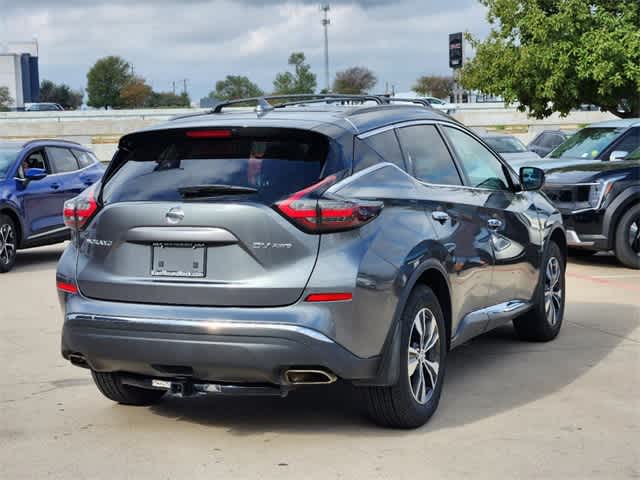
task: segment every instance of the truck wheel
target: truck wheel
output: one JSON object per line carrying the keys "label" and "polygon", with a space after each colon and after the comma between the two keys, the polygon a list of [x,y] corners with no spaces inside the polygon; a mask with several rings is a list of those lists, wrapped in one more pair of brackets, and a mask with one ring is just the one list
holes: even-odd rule
{"label": "truck wheel", "polygon": [[443,385],[447,352],[447,343],[444,316],[437,298],[431,289],[423,285],[417,285],[411,294],[402,316],[401,356],[399,377],[395,385],[387,387],[363,387],[366,406],[369,414],[373,421],[383,426],[395,428],[416,428],[427,422],[437,409]]}
{"label": "truck wheel", "polygon": [[5,273],[10,271],[14,267],[16,256],[17,242],[16,227],[12,219],[5,215],[0,214],[0,273]]}
{"label": "truck wheel", "polygon": [[102,394],[109,399],[122,404],[139,406],[150,405],[156,403],[163,397],[166,392],[162,390],[157,390],[145,389],[123,384],[119,373],[104,373],[92,371],[92,376],[95,384]]}
{"label": "truck wheel", "polygon": [[619,261],[629,268],[640,269],[640,203],[629,209],[622,217],[619,221],[616,229],[615,246],[615,254]]}
{"label": "truck wheel", "polygon": [[565,260],[558,245],[551,240],[543,262],[540,283],[537,290],[535,303],[530,311],[513,320],[514,327],[517,334],[522,340],[540,342],[546,342],[555,339],[561,328],[564,314],[565,298]]}

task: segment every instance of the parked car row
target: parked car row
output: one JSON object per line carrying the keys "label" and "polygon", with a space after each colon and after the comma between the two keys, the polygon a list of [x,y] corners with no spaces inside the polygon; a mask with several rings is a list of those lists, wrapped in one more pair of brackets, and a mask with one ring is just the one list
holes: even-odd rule
{"label": "parked car row", "polygon": [[531,150],[542,152],[554,142],[560,142],[542,158],[532,152],[527,152],[523,144],[516,138],[510,135],[484,135],[483,140],[517,169],[523,166],[535,166],[546,171],[546,182],[543,190],[562,212],[571,254],[585,256],[601,251],[613,250],[620,262],[631,268],[640,269],[640,119],[630,119],[602,122],[593,124],[575,133],[555,131],[543,131],[527,146]]}

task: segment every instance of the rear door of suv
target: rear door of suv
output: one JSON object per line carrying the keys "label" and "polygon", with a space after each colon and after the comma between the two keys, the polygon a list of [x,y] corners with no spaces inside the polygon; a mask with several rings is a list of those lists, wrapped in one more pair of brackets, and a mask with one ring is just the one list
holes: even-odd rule
{"label": "rear door of suv", "polygon": [[292,304],[301,296],[315,264],[321,235],[306,233],[273,208],[275,203],[285,198],[296,199],[294,195],[339,168],[339,162],[329,152],[331,139],[318,133],[302,130],[267,128],[243,128],[239,129],[176,129],[135,134],[125,139],[105,178],[100,200],[103,205],[82,235],[77,274],[79,288],[85,296],[104,300],[145,303],[208,306],[276,306]]}

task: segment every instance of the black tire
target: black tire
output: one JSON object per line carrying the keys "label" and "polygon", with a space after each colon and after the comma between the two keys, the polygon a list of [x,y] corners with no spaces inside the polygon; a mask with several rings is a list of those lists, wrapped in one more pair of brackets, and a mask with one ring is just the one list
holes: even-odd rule
{"label": "black tire", "polygon": [[594,255],[598,252],[595,250],[591,250],[583,248],[571,248],[571,246],[568,250],[568,255],[571,257],[575,257],[580,258],[589,257]]}
{"label": "black tire", "polygon": [[120,374],[116,373],[104,373],[92,371],[92,376],[95,384],[102,394],[111,400],[122,404],[140,406],[150,405],[159,402],[166,392],[162,390],[145,389],[128,385],[122,383]]}
{"label": "black tire", "polygon": [[7,273],[14,267],[16,258],[16,251],[18,246],[18,242],[16,226],[13,220],[6,215],[0,213],[0,273]]}
{"label": "black tire", "polygon": [[[632,207],[621,217],[616,228],[615,245],[615,255],[621,263],[630,268],[636,269],[640,269],[640,237],[637,236],[640,229],[640,203]],[[632,232],[635,232],[634,239],[631,238]]]}
{"label": "black tire", "polygon": [[[527,341],[547,342],[556,338],[562,326],[565,307],[566,290],[565,277],[565,271],[566,261],[559,247],[555,242],[551,241],[548,247],[541,266],[540,282],[536,292],[536,298],[533,308],[513,321],[515,330],[520,339]],[[549,281],[547,272],[554,260],[557,262],[558,274],[557,283]],[[547,307],[545,296],[546,287],[552,283],[558,287],[553,290],[561,292],[559,297],[550,295],[550,303]],[[548,308],[554,308],[553,316]]]}
{"label": "black tire", "polygon": [[[443,312],[436,296],[431,289],[423,285],[418,285],[413,290],[401,318],[402,325],[400,353],[399,377],[395,385],[387,387],[363,387],[363,394],[368,414],[373,421],[382,426],[394,428],[416,428],[426,423],[435,412],[438,406],[444,379],[448,344]],[[431,382],[426,365],[417,355],[413,376],[409,376],[409,350],[410,340],[414,340],[419,332],[414,327],[414,322],[421,311],[430,312],[429,326],[435,321],[439,340],[423,357],[432,361],[438,360],[439,366],[434,387]],[[422,404],[413,392],[419,383],[414,381],[422,375],[431,388],[425,394]],[[411,343],[415,347],[418,343]]]}

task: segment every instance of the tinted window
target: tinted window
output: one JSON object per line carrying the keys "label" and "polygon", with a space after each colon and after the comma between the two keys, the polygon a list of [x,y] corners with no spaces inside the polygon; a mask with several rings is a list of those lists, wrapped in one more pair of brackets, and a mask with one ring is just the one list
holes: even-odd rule
{"label": "tinted window", "polygon": [[59,173],[70,172],[78,169],[78,164],[71,151],[65,148],[57,147],[47,147],[46,150],[48,158],[54,173]]}
{"label": "tinted window", "polygon": [[591,160],[598,157],[603,150],[622,133],[624,129],[620,128],[606,127],[595,127],[582,129],[548,155],[552,158],[577,158]]}
{"label": "tinted window", "polygon": [[632,152],[640,146],[640,128],[634,128],[627,132],[624,136],[613,148],[617,151],[621,151]]}
{"label": "tinted window", "polygon": [[398,140],[393,130],[391,130],[368,137],[364,141],[376,151],[383,159],[383,161],[392,163],[405,170],[404,160],[398,142]]}
{"label": "tinted window", "polygon": [[538,142],[542,147],[549,148],[554,148],[560,143],[556,143],[556,136],[552,134],[548,133],[543,133],[539,141]]}
{"label": "tinted window", "polygon": [[445,131],[451,142],[455,150],[470,183],[470,186],[481,188],[485,188],[499,190],[507,190],[509,184],[506,177],[503,165],[498,161],[494,155],[479,142],[471,136],[457,129],[445,127]]}
{"label": "tinted window", "polygon": [[398,129],[398,136],[403,149],[407,157],[408,162],[413,171],[414,176],[420,180],[429,183],[445,185],[461,185],[461,180],[452,158],[435,126],[431,125],[419,125]]}
{"label": "tinted window", "polygon": [[363,140],[356,138],[354,149],[354,172],[359,171],[380,163],[384,162],[384,159],[370,146]]}
{"label": "tinted window", "polygon": [[89,166],[97,162],[97,159],[90,153],[82,150],[72,149],[73,153],[77,159],[80,168],[84,168]]}
{"label": "tinted window", "polygon": [[9,172],[12,166],[14,161],[15,161],[20,150],[18,149],[6,148],[0,148],[0,178],[5,178]]}
{"label": "tinted window", "polygon": [[[256,192],[233,196],[234,201],[245,199],[271,204],[318,181],[327,157],[328,147],[326,138],[320,135],[286,130],[287,134],[265,137],[245,137],[222,139],[210,139],[168,138],[161,134],[135,147],[126,158],[126,162],[105,185],[102,199],[107,203],[126,201],[175,201],[184,199],[179,190],[189,187],[212,185],[225,185],[255,188]],[[198,196],[197,201],[224,200],[225,195]]]}

